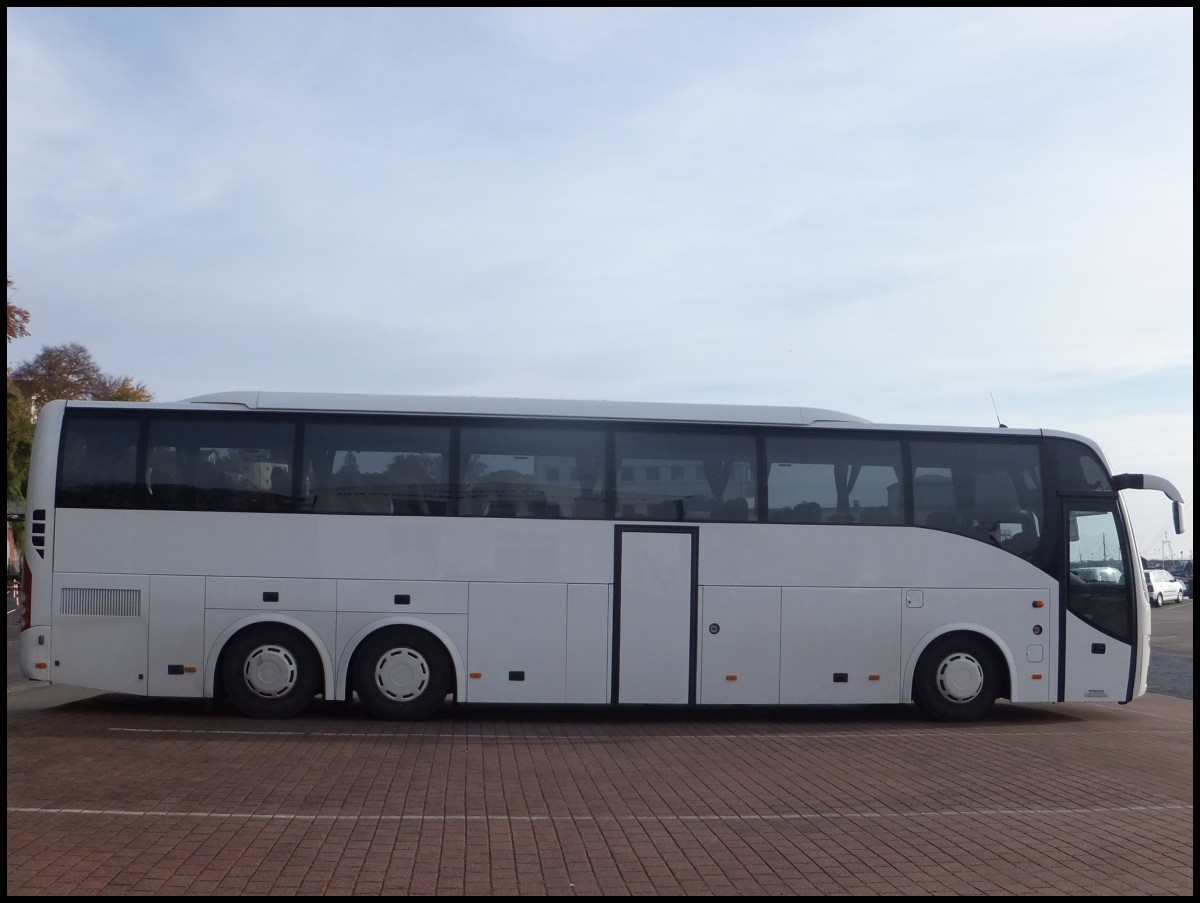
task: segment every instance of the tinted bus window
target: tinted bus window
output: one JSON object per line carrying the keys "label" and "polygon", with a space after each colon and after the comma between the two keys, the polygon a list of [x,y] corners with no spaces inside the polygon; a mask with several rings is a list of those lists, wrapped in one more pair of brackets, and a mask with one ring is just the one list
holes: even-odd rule
{"label": "tinted bus window", "polygon": [[497,427],[465,427],[461,432],[461,491],[458,514],[468,516],[577,518],[603,518],[606,510],[603,494],[605,465],[603,432],[596,430]]}
{"label": "tinted bus window", "polygon": [[152,507],[181,510],[249,511],[285,511],[294,508],[293,465],[295,427],[289,422],[257,420],[246,417],[177,417],[162,414],[150,422],[147,470],[147,496]]}
{"label": "tinted bus window", "polygon": [[1034,444],[965,441],[961,442],[935,442],[913,441],[912,446],[914,517],[917,525],[971,536],[1028,557],[1040,543],[1044,524],[1044,502],[1038,450]]}
{"label": "tinted bus window", "polygon": [[302,508],[318,513],[423,515],[444,515],[448,513],[449,483],[450,431],[448,427],[421,426],[404,423],[314,422],[305,427],[302,490]]}
{"label": "tinted bus window", "polygon": [[115,417],[108,413],[102,420],[80,412],[69,412],[65,420],[58,497],[59,506],[97,508],[126,508],[135,506],[137,487],[137,455],[140,421],[131,417]]}
{"label": "tinted bus window", "polygon": [[766,444],[768,468],[768,516],[772,522],[898,524],[903,520],[902,466],[901,447],[899,440],[863,438],[842,438],[816,435],[793,438],[768,437]]}
{"label": "tinted bus window", "polygon": [[616,436],[618,517],[626,519],[743,521],[756,520],[756,459],[754,438],[749,435],[713,433],[669,432],[618,432]]}
{"label": "tinted bus window", "polygon": [[1058,478],[1060,489],[1067,491],[1085,492],[1098,491],[1112,491],[1112,487],[1105,468],[1091,450],[1079,443],[1055,438],[1053,444],[1056,454],[1059,473]]}

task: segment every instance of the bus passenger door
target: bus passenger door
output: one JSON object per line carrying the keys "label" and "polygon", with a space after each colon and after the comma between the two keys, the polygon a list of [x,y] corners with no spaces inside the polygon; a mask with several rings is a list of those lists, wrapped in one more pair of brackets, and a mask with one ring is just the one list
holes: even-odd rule
{"label": "bus passenger door", "polygon": [[692,703],[696,701],[696,631],[697,617],[698,531],[697,527],[617,526],[614,589],[613,687],[611,696],[612,702],[658,704]]}
{"label": "bus passenger door", "polygon": [[1144,578],[1136,550],[1127,549],[1115,500],[1065,500],[1063,532],[1068,539],[1067,577],[1062,584],[1061,616],[1062,620],[1059,679],[1059,699],[1064,701],[1099,700],[1127,701],[1132,699],[1137,680],[1138,654],[1148,655],[1148,635],[1143,650],[1141,636],[1149,633],[1139,623],[1136,583]]}

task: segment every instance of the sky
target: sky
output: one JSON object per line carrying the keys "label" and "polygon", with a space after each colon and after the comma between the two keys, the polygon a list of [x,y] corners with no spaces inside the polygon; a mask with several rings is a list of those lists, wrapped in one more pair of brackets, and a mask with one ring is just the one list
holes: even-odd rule
{"label": "sky", "polygon": [[1152,472],[1173,481],[1188,501],[1188,534],[1174,536],[1164,495],[1125,492],[1142,555],[1190,556],[1193,440],[1193,9],[229,8],[7,8],[7,270],[30,317],[30,336],[9,344],[10,366],[66,341],[84,344],[105,373],[132,377],[165,402],[225,390],[329,391],[810,406],[845,411],[875,422],[1057,429],[1097,439],[1115,471]]}

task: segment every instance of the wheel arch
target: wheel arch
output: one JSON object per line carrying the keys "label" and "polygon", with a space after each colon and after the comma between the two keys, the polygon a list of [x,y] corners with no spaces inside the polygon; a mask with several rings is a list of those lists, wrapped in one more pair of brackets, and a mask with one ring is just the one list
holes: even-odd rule
{"label": "wheel arch", "polygon": [[465,665],[457,645],[446,630],[426,620],[411,616],[394,616],[373,621],[356,631],[343,648],[341,657],[337,666],[334,692],[337,699],[344,700],[348,698],[351,681],[351,669],[356,655],[363,642],[380,631],[399,628],[416,629],[428,634],[442,645],[450,659],[454,674],[454,699],[465,700],[466,682]]}
{"label": "wheel arch", "polygon": [[991,647],[997,658],[1003,665],[1003,671],[1000,677],[1003,683],[999,688],[999,697],[1008,699],[1013,702],[1021,702],[1014,695],[1016,663],[1009,647],[995,631],[981,625],[963,622],[944,625],[924,636],[911,651],[906,661],[901,692],[901,701],[913,702],[914,684],[917,668],[923,654],[932,644],[948,636],[957,635],[974,637],[984,641]]}
{"label": "wheel arch", "polygon": [[318,633],[308,624],[292,616],[263,613],[245,616],[222,630],[210,648],[205,670],[204,695],[209,698],[216,697],[220,678],[220,666],[229,644],[235,637],[247,630],[264,625],[285,627],[293,630],[307,640],[317,655],[322,669],[321,690],[326,699],[331,699],[334,688],[333,673],[333,660],[328,649]]}

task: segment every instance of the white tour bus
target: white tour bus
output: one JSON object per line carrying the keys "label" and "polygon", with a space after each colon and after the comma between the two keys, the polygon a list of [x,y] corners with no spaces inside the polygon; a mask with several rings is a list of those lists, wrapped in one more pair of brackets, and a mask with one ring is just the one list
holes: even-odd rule
{"label": "white tour bus", "polygon": [[[1161,477],[1110,473],[1100,449],[1083,437],[1046,431],[877,425],[846,414],[810,409],[498,399],[228,393],[172,404],[51,402],[39,413],[27,498],[22,671],[29,678],[151,697],[225,697],[247,716],[297,715],[313,699],[359,700],[378,718],[427,717],[445,702],[729,705],[917,703],[931,718],[977,719],[999,698],[1025,703],[1135,699],[1146,691],[1150,610],[1121,489],[1154,489],[1172,499],[1177,531],[1182,529],[1182,496]],[[1071,573],[1115,567],[1125,579],[1088,581]]]}

